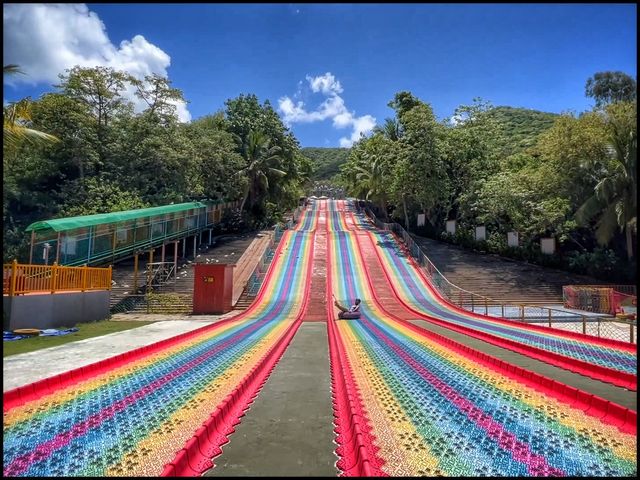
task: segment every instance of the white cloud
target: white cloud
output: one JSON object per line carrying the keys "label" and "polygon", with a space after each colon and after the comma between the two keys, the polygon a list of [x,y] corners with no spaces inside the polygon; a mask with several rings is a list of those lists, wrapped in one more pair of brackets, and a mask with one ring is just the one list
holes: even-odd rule
{"label": "white cloud", "polygon": [[322,76],[314,77],[307,75],[306,78],[309,83],[311,87],[312,91],[316,93],[321,91],[322,93],[327,95],[335,93],[335,94],[344,92],[342,88],[339,81],[336,81],[335,77],[329,72]]}
{"label": "white cloud", "polygon": [[362,135],[366,135],[368,133],[372,131],[376,124],[375,118],[370,115],[365,115],[360,117],[353,119],[353,131],[350,138],[342,137],[339,142],[341,147],[350,147],[354,143],[360,139]]}
{"label": "white cloud", "polygon": [[[375,118],[370,115],[366,115],[359,117],[355,116],[355,112],[349,111],[345,105],[344,100],[339,94],[343,92],[342,84],[328,71],[323,75],[315,77],[307,75],[306,79],[312,92],[324,94],[327,98],[313,111],[306,111],[304,101],[295,102],[288,96],[281,97],[278,102],[280,111],[284,117],[284,122],[289,125],[295,123],[309,123],[331,119],[334,127],[340,129],[351,127],[353,131],[349,137],[342,137],[339,141],[341,147],[349,147],[363,135],[370,133],[376,124]],[[301,98],[301,84],[293,98]]]}
{"label": "white cloud", "polygon": [[[136,35],[130,40],[123,40],[118,47],[112,44],[107,35],[105,26],[96,13],[90,11],[86,4],[9,4],[4,6],[3,13],[4,34],[3,60],[4,64],[18,64],[25,75],[15,75],[5,81],[12,83],[20,82],[34,84],[45,82],[55,83],[59,81],[58,74],[77,65],[84,67],[104,66],[126,71],[140,80],[147,74],[155,73],[166,77],[171,57],[158,47],[150,43],[141,35]],[[181,121],[188,121],[192,118],[184,102],[176,103],[178,115]],[[144,103],[133,95],[133,89],[129,89],[125,93],[134,104],[137,112],[144,108]]]}

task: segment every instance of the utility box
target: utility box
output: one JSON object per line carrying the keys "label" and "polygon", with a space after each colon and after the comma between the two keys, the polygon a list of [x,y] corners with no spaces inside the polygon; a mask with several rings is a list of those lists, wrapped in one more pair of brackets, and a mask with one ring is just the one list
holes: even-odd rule
{"label": "utility box", "polygon": [[228,312],[232,310],[233,279],[233,272],[234,264],[206,264],[196,263],[194,266],[194,283],[193,306],[193,314],[220,314]]}

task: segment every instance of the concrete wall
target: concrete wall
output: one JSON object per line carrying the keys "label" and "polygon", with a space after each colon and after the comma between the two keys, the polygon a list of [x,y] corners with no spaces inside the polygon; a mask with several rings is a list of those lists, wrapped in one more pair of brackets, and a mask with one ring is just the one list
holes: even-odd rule
{"label": "concrete wall", "polygon": [[3,296],[3,330],[13,330],[23,328],[35,328],[40,329],[57,328],[63,326],[70,327],[78,323],[100,320],[107,318],[110,313],[109,303],[110,291],[93,291],[89,292],[72,292],[66,293],[21,295],[13,297]]}

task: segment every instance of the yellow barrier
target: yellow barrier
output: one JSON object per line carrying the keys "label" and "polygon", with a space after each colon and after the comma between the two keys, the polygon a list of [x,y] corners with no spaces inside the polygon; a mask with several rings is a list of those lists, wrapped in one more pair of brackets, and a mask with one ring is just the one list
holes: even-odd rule
{"label": "yellow barrier", "polygon": [[13,264],[3,264],[3,294],[11,296],[37,292],[41,293],[45,292],[54,293],[64,291],[76,291],[111,290],[112,268],[80,267],[70,267],[54,265],[49,266],[25,264],[19,264],[14,260]]}

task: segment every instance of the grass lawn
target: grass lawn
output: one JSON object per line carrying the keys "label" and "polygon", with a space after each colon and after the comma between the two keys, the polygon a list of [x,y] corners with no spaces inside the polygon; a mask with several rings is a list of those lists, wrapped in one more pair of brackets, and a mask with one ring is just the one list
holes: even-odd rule
{"label": "grass lawn", "polygon": [[[108,334],[139,327],[155,322],[137,321],[119,321],[103,320],[95,322],[77,324],[78,331],[64,336],[41,336],[12,341],[3,341],[3,357],[28,352],[60,345],[76,341]],[[58,330],[63,330],[71,327],[57,327]]]}

